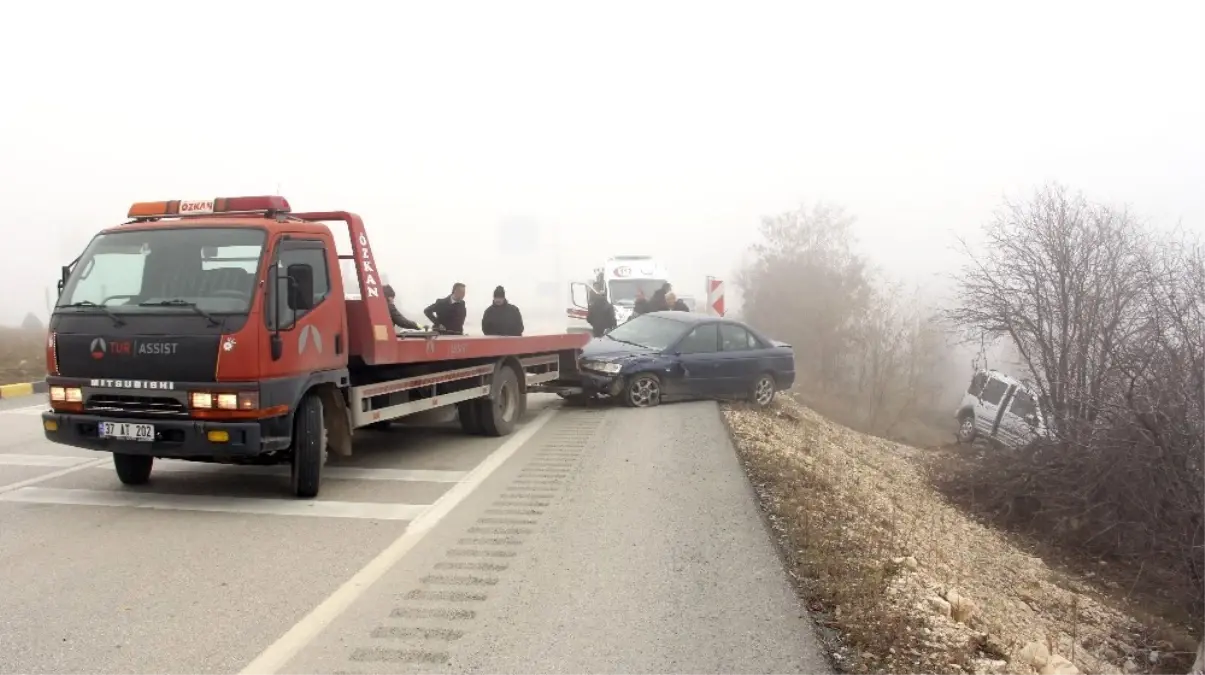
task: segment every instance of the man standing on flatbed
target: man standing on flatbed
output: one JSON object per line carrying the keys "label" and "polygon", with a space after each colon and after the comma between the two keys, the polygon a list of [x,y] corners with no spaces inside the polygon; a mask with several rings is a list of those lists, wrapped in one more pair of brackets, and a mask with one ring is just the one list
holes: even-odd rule
{"label": "man standing on flatbed", "polygon": [[459,335],[463,334],[463,329],[466,316],[466,307],[464,301],[466,290],[465,284],[456,282],[453,286],[451,295],[438,299],[424,310],[424,314],[432,323],[435,330],[441,333]]}

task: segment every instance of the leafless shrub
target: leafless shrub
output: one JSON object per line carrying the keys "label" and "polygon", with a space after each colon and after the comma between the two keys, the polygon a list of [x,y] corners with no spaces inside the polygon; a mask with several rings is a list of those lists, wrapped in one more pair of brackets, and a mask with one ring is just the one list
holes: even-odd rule
{"label": "leafless shrub", "polygon": [[854,252],[853,219],[837,206],[819,204],[764,218],[761,228],[762,240],[751,249],[751,261],[737,278],[743,293],[745,318],[771,334],[792,343],[796,352],[797,390],[808,403],[854,427],[894,438],[903,426],[928,412],[939,394],[949,360],[945,334],[917,297],[877,277],[863,258]]}
{"label": "leafless shrub", "polygon": [[1140,562],[1164,583],[1173,584],[1194,616],[1202,618],[1203,524],[1202,410],[1205,405],[1205,345],[1202,340],[1205,282],[1202,249],[1189,240],[1153,233],[1125,211],[1094,204],[1058,185],[1042,188],[1027,202],[1007,202],[985,229],[986,243],[977,251],[967,247],[969,261],[959,281],[961,301],[947,315],[971,335],[1008,340],[1021,355],[1055,438],[1017,452],[989,454],[972,475],[957,478],[955,490],[998,518],[1092,555]]}

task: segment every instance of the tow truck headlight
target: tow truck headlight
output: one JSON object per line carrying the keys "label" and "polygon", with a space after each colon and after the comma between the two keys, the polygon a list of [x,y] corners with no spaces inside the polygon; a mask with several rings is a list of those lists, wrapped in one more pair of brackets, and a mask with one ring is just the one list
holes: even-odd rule
{"label": "tow truck headlight", "polygon": [[81,388],[75,387],[57,387],[50,387],[50,400],[53,402],[66,402],[77,403],[82,402],[82,392]]}
{"label": "tow truck headlight", "polygon": [[225,393],[217,392],[192,392],[190,396],[191,408],[207,410],[215,409],[220,410],[256,410],[258,406],[258,392]]}
{"label": "tow truck headlight", "polygon": [[581,367],[585,369],[608,374],[618,374],[622,369],[622,364],[613,362],[587,360],[581,362]]}

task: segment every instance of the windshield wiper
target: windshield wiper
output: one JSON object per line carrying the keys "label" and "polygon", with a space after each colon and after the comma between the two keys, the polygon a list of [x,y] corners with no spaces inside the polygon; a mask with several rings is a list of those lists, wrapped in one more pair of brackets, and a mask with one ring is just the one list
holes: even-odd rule
{"label": "windshield wiper", "polygon": [[113,320],[116,327],[124,326],[126,322],[118,315],[114,313],[102,305],[88,300],[81,301],[60,305],[57,307],[72,308],[94,308],[99,310]]}
{"label": "windshield wiper", "polygon": [[614,341],[634,346],[645,349],[649,349],[648,346],[633,342],[625,340],[619,339],[613,337],[608,334],[605,336]]}
{"label": "windshield wiper", "polygon": [[202,309],[194,302],[178,298],[169,300],[155,301],[148,301],[139,303],[139,307],[186,307],[191,309],[208,320],[211,326],[216,326],[222,323],[211,314]]}

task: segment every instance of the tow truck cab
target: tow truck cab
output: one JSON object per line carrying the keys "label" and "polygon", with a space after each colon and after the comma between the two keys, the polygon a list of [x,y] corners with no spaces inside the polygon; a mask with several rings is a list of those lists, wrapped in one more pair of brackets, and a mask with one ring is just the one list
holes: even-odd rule
{"label": "tow truck cab", "polygon": [[282,196],[134,204],[128,223],[99,232],[74,264],[63,269],[59,299],[51,317],[47,350],[48,385],[52,410],[45,422],[46,434],[57,442],[103,450],[132,440],[139,451],[159,450],[172,457],[203,458],[225,455],[256,456],[289,447],[290,415],[303,393],[318,383],[348,384],[348,330],[338,256],[331,231],[326,225],[287,217],[289,205]]}
{"label": "tow truck cab", "polygon": [[[527,386],[555,379],[562,368],[573,368],[585,336],[556,335],[509,338],[416,336],[401,340],[394,333],[369,242],[360,217],[346,212],[293,213],[283,196],[138,203],[129,210],[129,222],[101,231],[72,265],[63,268],[59,298],[51,318],[46,351],[50,410],[42,415],[46,437],[53,442],[112,453],[119,478],[129,484],[146,482],[155,457],[230,463],[291,464],[297,496],[315,496],[326,451],[351,455],[352,429],[443,406],[458,405],[465,431],[504,436],[522,413]],[[345,298],[339,258],[354,260],[359,286],[358,300]],[[340,257],[328,221],[344,221],[354,252]]]}

